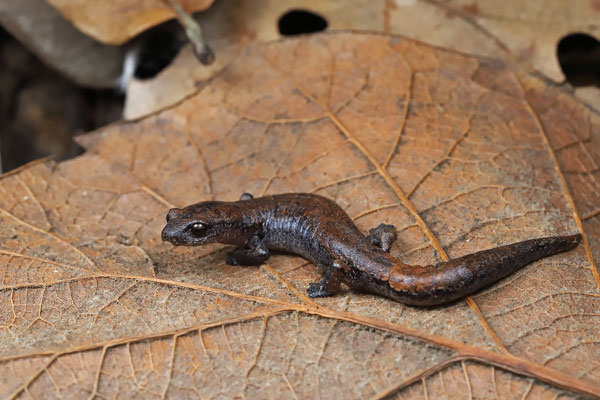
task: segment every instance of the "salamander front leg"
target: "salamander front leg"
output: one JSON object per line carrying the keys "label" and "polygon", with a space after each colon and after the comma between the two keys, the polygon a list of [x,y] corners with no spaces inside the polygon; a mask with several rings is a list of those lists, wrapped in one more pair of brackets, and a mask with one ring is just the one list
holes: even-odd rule
{"label": "salamander front leg", "polygon": [[326,270],[325,277],[321,281],[315,282],[311,282],[307,290],[309,297],[313,298],[328,297],[333,295],[339,291],[342,275],[342,268],[338,262],[334,262],[330,268]]}
{"label": "salamander front leg", "polygon": [[383,249],[384,251],[389,252],[392,244],[397,238],[397,231],[395,226],[381,223],[378,227],[370,229],[367,238],[372,244]]}
{"label": "salamander front leg", "polygon": [[237,248],[228,254],[226,261],[228,265],[242,265],[246,266],[255,265],[259,265],[265,262],[270,257],[270,253],[263,241],[259,236],[255,235],[242,246]]}

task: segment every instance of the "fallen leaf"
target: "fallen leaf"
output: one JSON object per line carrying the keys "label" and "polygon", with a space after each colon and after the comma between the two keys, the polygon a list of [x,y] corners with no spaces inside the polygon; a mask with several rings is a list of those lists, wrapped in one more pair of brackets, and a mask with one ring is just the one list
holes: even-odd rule
{"label": "fallen leaf", "polygon": [[[199,64],[189,46],[182,51],[173,64],[153,80],[132,82],[127,91],[127,101],[124,113],[125,119],[133,119],[154,112],[174,103],[189,95],[200,85],[225,65],[242,49],[251,42],[273,40],[281,37],[277,29],[277,22],[282,15],[293,9],[309,10],[327,19],[329,30],[363,30],[404,35],[434,45],[476,55],[500,58],[531,67],[556,82],[565,81],[556,57],[556,47],[560,38],[574,32],[584,32],[600,37],[600,9],[598,1],[565,2],[560,0],[536,1],[453,0],[449,1],[425,0],[335,0],[325,1],[311,0],[289,0],[284,2],[277,0],[229,0],[215,3],[213,7],[197,17],[202,24],[207,42],[211,44],[217,56],[217,64],[207,68]],[[581,100],[598,110],[599,89],[576,90]]]}
{"label": "fallen leaf", "polygon": [[202,84],[225,66],[248,45],[255,42],[263,42],[277,39],[281,37],[277,27],[277,20],[290,9],[306,9],[317,13],[328,19],[328,29],[340,30],[345,29],[356,29],[372,31],[382,31],[384,1],[353,0],[350,7],[348,1],[334,0],[327,1],[309,0],[254,0],[250,2],[243,0],[216,1],[213,6],[194,17],[202,27],[204,37],[216,53],[216,61],[208,67],[198,63],[191,45],[184,47],[170,65],[156,77],[150,80],[131,80],[127,89],[126,103],[123,114],[125,119],[135,119],[174,104],[192,93]]}
{"label": "fallen leaf", "polygon": [[[596,206],[599,117],[565,92],[502,62],[435,48],[405,38],[374,34],[336,33],[275,42],[249,48],[193,96],[174,107],[135,122],[115,124],[80,138],[87,151],[82,157],[60,163],[40,162],[3,176],[0,209],[2,248],[2,330],[0,334],[0,396],[5,397],[130,397],[375,398],[436,398],[464,393],[474,397],[577,397],[577,393],[600,396],[598,260],[600,215]],[[236,200],[244,191],[259,195],[292,191],[319,193],[337,201],[364,231],[382,222],[396,224],[401,234],[391,253],[406,262],[422,264],[528,238],[581,231],[587,240],[575,250],[537,262],[465,300],[439,308],[410,307],[373,295],[348,291],[330,298],[309,300],[304,290],[319,277],[314,267],[297,256],[278,254],[261,267],[237,267],[225,265],[226,245],[178,249],[159,240],[167,209],[209,199]]]}
{"label": "fallen leaf", "polygon": [[[550,79],[558,82],[564,79],[556,55],[556,47],[562,37],[575,32],[588,32],[592,34],[600,32],[600,27],[597,23],[600,13],[600,4],[596,1],[586,1],[567,3],[560,1],[541,1],[523,2],[516,0],[499,2],[491,0],[452,0],[448,1],[430,0],[422,0],[414,2],[394,1],[389,8],[390,32],[406,34],[411,37],[437,45],[473,54],[492,56],[506,56],[507,52],[520,61],[530,65]],[[429,30],[422,25],[427,17]]]}
{"label": "fallen leaf", "polygon": [[[121,0],[88,2],[77,0],[46,0],[49,4],[56,8],[61,14],[81,31],[102,43],[116,45],[122,44],[136,35],[155,25],[175,17],[175,13],[164,0]],[[210,7],[214,0],[177,0],[182,8],[188,12],[200,11]]]}

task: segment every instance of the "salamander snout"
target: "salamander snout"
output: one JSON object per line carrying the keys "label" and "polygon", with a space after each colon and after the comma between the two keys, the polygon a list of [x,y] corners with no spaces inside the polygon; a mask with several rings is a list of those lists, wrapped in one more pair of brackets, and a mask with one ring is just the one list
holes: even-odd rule
{"label": "salamander snout", "polygon": [[178,208],[171,208],[166,217],[167,224],[163,229],[161,235],[162,241],[166,241],[170,242],[175,245],[179,245],[184,244],[185,229],[186,221],[183,210]]}
{"label": "salamander snout", "polygon": [[167,242],[166,241],[170,242],[175,245],[178,245],[179,239],[181,232],[177,229],[173,229],[174,227],[169,225],[169,223],[167,223],[167,224],[163,229],[161,233],[161,238],[163,242]]}

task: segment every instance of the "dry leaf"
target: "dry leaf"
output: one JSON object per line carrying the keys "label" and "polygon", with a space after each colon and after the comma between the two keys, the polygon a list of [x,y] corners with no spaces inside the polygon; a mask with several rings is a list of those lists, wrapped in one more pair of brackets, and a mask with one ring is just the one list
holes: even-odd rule
{"label": "dry leaf", "polygon": [[[444,1],[422,0],[355,0],[350,3],[346,0],[319,1],[315,0],[255,0],[220,1],[199,17],[207,39],[217,54],[217,64],[208,69],[198,64],[190,48],[186,48],[169,68],[152,81],[133,81],[128,91],[124,117],[130,120],[173,104],[193,92],[198,85],[227,63],[239,50],[252,41],[266,41],[278,38],[277,20],[290,9],[306,9],[321,15],[328,21],[330,30],[364,30],[405,35],[438,46],[472,54],[510,59],[536,69],[549,78],[557,82],[564,81],[556,56],[556,46],[561,37],[574,32],[585,32],[600,37],[600,3],[594,0],[588,1],[567,2],[560,0],[531,1],[459,0]],[[595,88],[581,93],[581,99],[597,109],[600,91]]]}
{"label": "dry leaf", "polygon": [[[593,35],[599,33],[600,3],[596,1],[565,2],[560,0],[523,2],[516,0],[498,2],[491,0],[421,0],[408,2],[400,1],[390,2],[389,19],[390,32],[399,33],[434,44],[473,54],[493,56],[503,56],[508,52],[519,60],[530,65],[552,80],[561,82],[564,78],[556,56],[556,46],[562,37],[575,32],[587,32]],[[423,24],[427,20],[428,30]]]}
{"label": "dry leaf", "polygon": [[358,29],[372,31],[381,31],[383,26],[383,1],[353,0],[350,7],[347,0],[330,0],[326,1],[312,0],[253,0],[249,2],[245,0],[218,1],[206,11],[195,16],[202,26],[204,37],[216,54],[216,61],[209,67],[199,64],[191,46],[184,47],[171,65],[152,80],[132,80],[128,87],[125,107],[123,115],[125,119],[134,119],[171,105],[194,92],[200,85],[230,62],[246,46],[253,42],[262,42],[281,38],[277,26],[278,19],[287,11],[293,9],[306,9],[314,11],[327,18],[329,25],[328,29]]}
{"label": "dry leaf", "polygon": [[[46,0],[49,4],[56,8],[66,19],[70,21],[80,30],[95,39],[103,43],[116,45],[121,44],[138,34],[162,22],[175,17],[175,13],[164,0],[129,0],[93,1],[89,2],[77,0]],[[188,12],[200,11],[208,8],[214,0],[178,0],[179,4]]]}
{"label": "dry leaf", "polygon": [[[439,398],[467,394],[477,398],[575,398],[577,393],[600,396],[600,351],[598,273],[600,214],[597,209],[599,118],[565,93],[525,73],[511,71],[503,63],[434,48],[406,39],[373,34],[339,33],[271,43],[248,49],[200,91],[177,106],[134,123],[115,124],[80,139],[88,152],[79,158],[57,164],[42,162],[3,176],[0,215],[2,222],[2,311],[0,395],[4,397],[117,397],[382,398]],[[588,240],[573,251],[536,262],[465,301],[430,309],[410,307],[376,296],[349,291],[330,298],[311,300],[304,294],[308,283],[319,278],[314,266],[293,255],[275,255],[262,267],[234,267],[225,265],[226,245],[178,249],[159,240],[167,208],[209,199],[235,200],[245,190],[256,195],[294,191],[316,192],[338,201],[363,231],[382,222],[396,224],[401,234],[391,253],[409,263],[428,263],[527,238],[583,231]]]}
{"label": "dry leaf", "polygon": [[[401,34],[436,45],[473,54],[495,57],[501,57],[533,68],[548,78],[558,83],[565,80],[556,55],[558,42],[563,37],[573,33],[584,32],[596,37],[600,36],[600,2],[593,0],[570,2],[558,0],[530,1],[524,2],[517,0],[502,1],[486,0],[429,0],[409,1],[397,0],[386,2],[386,32]],[[600,92],[599,88],[582,89],[577,88],[574,93],[585,103],[599,110]]]}

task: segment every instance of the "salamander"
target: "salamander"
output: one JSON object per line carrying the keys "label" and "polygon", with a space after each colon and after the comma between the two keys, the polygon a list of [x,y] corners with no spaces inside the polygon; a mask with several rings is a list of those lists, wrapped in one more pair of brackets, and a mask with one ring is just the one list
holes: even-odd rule
{"label": "salamander", "polygon": [[269,259],[271,250],[295,253],[315,264],[322,275],[322,280],[308,284],[308,295],[313,298],[330,296],[339,291],[341,282],[353,289],[377,294],[410,305],[429,306],[450,302],[468,295],[535,261],[576,247],[582,238],[580,234],[532,239],[477,252],[444,262],[423,266],[404,264],[389,254],[390,247],[397,237],[396,227],[382,223],[364,236],[343,209],[333,201],[320,195],[301,193],[280,194],[256,198],[246,192],[237,202],[205,201],[182,208],[172,208],[166,216],[167,223],[162,232],[162,240],[177,246],[192,246],[216,243],[238,245],[227,257],[226,262],[231,265],[259,265]]}

